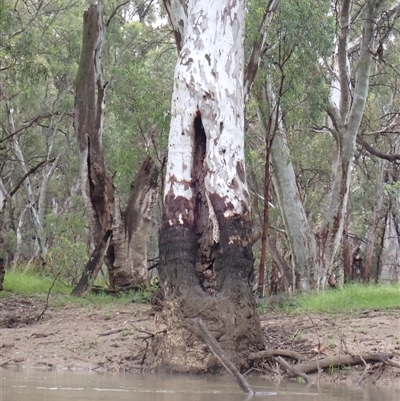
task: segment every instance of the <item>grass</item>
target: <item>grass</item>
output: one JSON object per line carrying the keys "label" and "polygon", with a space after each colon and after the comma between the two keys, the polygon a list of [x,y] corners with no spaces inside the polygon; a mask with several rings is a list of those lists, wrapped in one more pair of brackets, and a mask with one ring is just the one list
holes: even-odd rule
{"label": "grass", "polygon": [[333,290],[329,290],[313,294],[297,296],[294,300],[294,306],[290,310],[297,312],[330,312],[334,313],[341,312],[350,312],[364,310],[375,310],[396,309],[400,308],[400,285],[377,285],[349,284],[339,289]]}
{"label": "grass", "polygon": [[[11,272],[7,271],[5,277],[3,285],[4,290],[0,293],[0,297],[6,296],[11,292],[17,294],[28,296],[43,295],[47,295],[50,288],[53,283],[53,279],[42,276],[36,273],[30,272],[25,273],[18,271]],[[52,288],[52,293],[64,294],[68,294],[71,290],[69,287],[57,281]]]}
{"label": "grass", "polygon": [[[284,311],[294,313],[310,313],[329,312],[333,313],[344,312],[354,312],[362,310],[400,309],[400,285],[376,285],[350,284],[338,289],[325,291],[318,293],[298,296],[285,302],[281,307]],[[117,304],[130,304],[133,298],[137,303],[146,303],[151,295],[151,290],[144,288],[138,292],[125,293],[119,296],[111,296],[107,294],[90,294],[83,298],[69,297],[72,288],[57,281],[51,291],[52,306],[63,306],[69,304],[81,306],[97,306]],[[0,298],[15,294],[37,297],[41,299],[46,298],[49,290],[53,283],[53,279],[33,272],[24,272],[18,271],[12,272],[8,271],[5,276],[4,285],[4,290],[0,292]],[[262,304],[259,308],[261,313]]]}
{"label": "grass", "polygon": [[[45,299],[52,284],[54,279],[33,272],[7,271],[5,277],[3,285],[3,291],[0,292],[0,299],[15,294],[25,296],[35,297],[39,299]],[[51,304],[54,307],[61,307],[69,304],[73,304],[79,306],[88,306],[92,305],[97,306],[116,304],[127,304],[132,302],[133,293],[124,293],[119,296],[112,296],[104,293],[96,294],[89,294],[85,297],[73,297],[69,295],[73,288],[66,285],[56,280],[50,294]],[[143,301],[144,296],[138,296],[138,301]]]}

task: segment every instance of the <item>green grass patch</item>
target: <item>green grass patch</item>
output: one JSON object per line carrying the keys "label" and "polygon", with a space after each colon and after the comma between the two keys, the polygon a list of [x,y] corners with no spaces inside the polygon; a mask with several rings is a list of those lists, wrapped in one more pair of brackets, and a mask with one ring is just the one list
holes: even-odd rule
{"label": "green grass patch", "polygon": [[291,303],[295,312],[330,312],[334,313],[341,312],[347,312],[365,310],[375,310],[396,309],[400,308],[400,285],[378,285],[348,284],[339,289],[323,291],[319,293],[297,296]]}
{"label": "green grass patch", "polygon": [[54,279],[34,272],[11,271],[7,271],[5,277],[3,285],[3,291],[0,291],[0,298],[7,297],[13,295],[19,295],[33,297],[40,299],[45,299],[52,285],[53,285],[50,294],[50,302],[53,307],[62,307],[66,305],[71,304],[78,306],[104,306],[116,304],[130,304],[134,298],[136,303],[142,303],[146,302],[150,295],[148,289],[141,290],[135,293],[131,292],[121,293],[117,295],[112,295],[105,293],[93,294],[92,292],[85,297],[79,297],[69,296],[73,288],[58,281],[53,284]]}
{"label": "green grass patch", "polygon": [[[7,271],[5,277],[3,285],[3,290],[0,294],[0,297],[4,297],[12,293],[29,296],[40,295],[47,294],[53,283],[54,279],[30,272],[13,271],[15,272]],[[69,287],[57,281],[56,281],[52,289],[51,293],[68,294],[71,290]]]}

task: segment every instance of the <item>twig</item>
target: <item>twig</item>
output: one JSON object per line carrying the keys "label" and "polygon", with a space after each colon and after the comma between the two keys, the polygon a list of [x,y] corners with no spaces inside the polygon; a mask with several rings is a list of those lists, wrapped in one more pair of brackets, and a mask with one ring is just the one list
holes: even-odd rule
{"label": "twig", "polygon": [[356,384],[358,386],[360,386],[363,380],[365,380],[365,378],[367,374],[370,369],[370,365],[366,363],[366,362],[362,356],[360,354],[359,356],[364,364],[365,368],[363,372],[359,378],[357,379]]}
{"label": "twig", "polygon": [[298,364],[293,367],[306,373],[310,373],[315,371],[318,369],[318,365],[322,369],[333,367],[338,367],[348,365],[350,366],[362,364],[364,359],[367,362],[375,362],[394,363],[388,360],[393,357],[393,354],[377,353],[373,354],[352,355],[335,357],[325,358],[318,361],[318,364],[316,361],[312,361],[305,363]]}
{"label": "twig", "polygon": [[147,334],[151,337],[155,337],[155,334],[148,331],[144,330],[138,328],[132,324],[130,325],[136,330],[143,333]]}
{"label": "twig", "polygon": [[312,379],[305,373],[303,371],[299,370],[292,366],[281,357],[279,356],[275,358],[277,362],[293,374],[300,377],[304,379],[308,385],[312,385],[313,383]]}
{"label": "twig", "polygon": [[379,367],[377,377],[373,380],[372,384],[375,384],[380,378],[382,374],[386,367],[386,364],[385,363],[381,363],[381,365]]}
{"label": "twig", "polygon": [[147,340],[148,339],[144,339],[144,340],[146,343],[146,348],[145,348],[143,357],[140,363],[140,365],[143,365],[144,362],[147,354],[147,349],[148,351],[149,344]]}
{"label": "twig", "polygon": [[318,360],[319,355],[319,353],[316,357],[317,366],[318,370],[317,382],[318,386],[319,384],[323,370],[323,369],[320,368],[319,363],[319,358]]}
{"label": "twig", "polygon": [[98,338],[99,337],[107,336],[119,333],[125,330],[126,329],[118,329],[114,330],[103,333],[98,334]]}
{"label": "twig", "polygon": [[49,299],[51,291],[55,284],[58,278],[61,273],[62,272],[58,272],[53,281],[48,291],[45,305],[43,310],[39,316],[37,317],[36,322],[37,322],[42,318],[46,311],[48,307]]}

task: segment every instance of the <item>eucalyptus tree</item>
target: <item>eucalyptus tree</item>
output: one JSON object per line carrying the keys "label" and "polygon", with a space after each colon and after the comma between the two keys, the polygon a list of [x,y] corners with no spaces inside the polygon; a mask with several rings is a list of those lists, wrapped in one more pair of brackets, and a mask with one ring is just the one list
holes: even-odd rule
{"label": "eucalyptus tree", "polygon": [[[105,21],[103,1],[99,0],[96,5],[92,5],[84,12],[82,39],[82,50],[75,85],[75,129],[77,137],[82,193],[96,246],[77,286],[72,293],[79,296],[87,290],[90,279],[94,279],[98,273],[104,260],[108,268],[110,284],[113,289],[127,289],[140,286],[147,281],[147,239],[151,218],[151,211],[157,198],[159,170],[150,156],[145,159],[132,185],[125,207],[122,206],[106,167],[103,144],[106,93],[112,84],[113,76],[106,82],[103,74],[102,55],[107,27],[111,22],[111,18]],[[120,5],[110,15],[115,15]]]}
{"label": "eucalyptus tree", "polygon": [[[32,254],[45,262],[48,250],[44,230],[45,216],[49,209],[48,189],[51,178],[68,151],[71,143],[70,131],[72,120],[69,114],[71,102],[69,73],[74,67],[72,61],[74,46],[74,34],[70,24],[66,29],[66,22],[73,14],[75,3],[66,1],[62,4],[54,1],[12,3],[4,0],[2,10],[2,28],[3,40],[0,45],[1,74],[0,95],[1,110],[3,114],[2,123],[1,143],[6,151],[2,156],[2,160],[0,173],[10,195],[8,205],[9,218],[6,225],[15,233],[17,245],[34,243],[33,247],[28,246],[28,252],[24,256],[30,259]],[[17,234],[21,226],[25,226],[23,240]],[[27,209],[29,212],[30,224],[23,220]],[[65,38],[70,46],[59,46]],[[16,191],[21,185],[25,193]]]}
{"label": "eucalyptus tree", "polygon": [[[328,202],[318,227],[314,230],[308,217],[296,180],[296,176],[287,142],[287,132],[290,125],[289,117],[290,113],[279,85],[266,84],[263,93],[264,103],[268,118],[261,119],[265,130],[273,130],[277,131],[272,145],[271,156],[274,173],[274,187],[278,196],[299,290],[322,289],[326,287],[331,276],[334,261],[342,236],[349,194],[351,174],[357,139],[368,98],[370,78],[374,55],[387,39],[387,24],[390,26],[396,22],[399,4],[381,1],[366,1],[361,5],[345,0],[336,3],[333,14],[336,18],[337,31],[331,46],[333,57],[316,53],[310,67],[311,73],[315,76],[321,75],[329,85],[325,85],[325,94],[330,87],[330,95],[325,108],[329,119],[326,123],[321,117],[315,127],[331,133],[333,139],[332,162],[332,180],[329,184]],[[328,1],[325,5],[325,19],[329,20]],[[308,51],[301,47],[299,53]]]}
{"label": "eucalyptus tree", "polygon": [[244,105],[258,67],[268,25],[279,2],[272,1],[264,5],[262,22],[250,52],[249,63],[245,70],[244,51],[245,2],[226,0],[216,2],[209,0],[194,1],[164,0],[174,32],[179,55],[175,68],[168,150],[168,158],[163,199],[163,212],[160,235],[160,290],[154,299],[158,312],[157,316],[158,328],[153,347],[158,365],[171,370],[184,371],[206,371],[220,368],[194,335],[198,333],[192,318],[201,317],[238,366],[246,367],[248,351],[263,348],[262,333],[250,285],[253,275],[250,198],[247,186],[244,153]]}

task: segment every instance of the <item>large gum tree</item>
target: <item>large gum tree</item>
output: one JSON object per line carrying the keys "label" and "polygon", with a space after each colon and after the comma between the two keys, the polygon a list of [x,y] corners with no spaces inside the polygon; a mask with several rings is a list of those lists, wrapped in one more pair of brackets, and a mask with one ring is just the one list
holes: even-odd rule
{"label": "large gum tree", "polygon": [[251,248],[251,230],[250,199],[246,181],[244,153],[244,110],[246,94],[257,69],[266,27],[277,2],[270,2],[265,12],[260,31],[260,36],[254,44],[247,70],[245,70],[244,52],[245,0],[194,0],[184,1],[164,0],[174,31],[179,54],[175,70],[171,110],[171,118],[160,243],[160,274],[161,290],[153,300],[158,308],[157,317],[158,330],[153,345],[157,365],[169,370],[198,372],[219,369],[216,359],[207,351],[207,347],[200,337],[193,319],[199,317],[203,319],[211,332],[236,365],[245,369],[248,352],[263,348],[263,337],[250,286],[253,273],[253,258]]}

